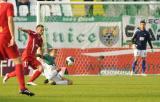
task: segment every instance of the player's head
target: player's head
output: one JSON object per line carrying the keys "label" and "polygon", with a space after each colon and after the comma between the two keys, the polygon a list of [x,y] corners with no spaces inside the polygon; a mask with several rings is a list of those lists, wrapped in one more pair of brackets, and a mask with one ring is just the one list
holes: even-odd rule
{"label": "player's head", "polygon": [[43,35],[44,30],[44,26],[40,24],[36,26],[36,32],[41,35]]}
{"label": "player's head", "polygon": [[57,49],[53,49],[49,52],[50,54],[50,56],[52,56],[56,57],[57,55],[58,50]]}
{"label": "player's head", "polygon": [[146,23],[145,20],[141,20],[140,23],[140,28],[141,30],[145,30]]}

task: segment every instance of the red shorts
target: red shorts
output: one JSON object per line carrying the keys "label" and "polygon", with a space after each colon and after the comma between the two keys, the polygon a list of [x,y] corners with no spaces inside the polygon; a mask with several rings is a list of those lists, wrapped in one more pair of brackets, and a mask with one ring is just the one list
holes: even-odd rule
{"label": "red shorts", "polygon": [[29,66],[33,68],[33,69],[37,69],[37,67],[41,65],[41,64],[37,59],[32,57],[33,58],[24,59],[23,62],[23,67],[28,69]]}
{"label": "red shorts", "polygon": [[16,44],[12,45],[14,46],[8,47],[8,45],[10,41],[10,39],[8,38],[0,37],[0,60],[9,59],[7,58],[12,59],[19,57],[19,53],[17,45]]}

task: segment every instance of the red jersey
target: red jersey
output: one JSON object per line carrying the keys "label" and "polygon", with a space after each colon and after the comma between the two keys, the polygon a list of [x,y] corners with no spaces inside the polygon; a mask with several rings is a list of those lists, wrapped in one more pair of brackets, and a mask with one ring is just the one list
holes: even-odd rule
{"label": "red jersey", "polygon": [[1,35],[10,37],[11,36],[8,25],[8,17],[10,16],[14,16],[14,12],[13,5],[11,3],[3,2],[1,3],[0,4],[0,37]]}
{"label": "red jersey", "polygon": [[22,55],[22,59],[25,60],[26,59],[35,57],[37,50],[39,47],[42,47],[43,41],[41,35],[36,33],[36,32],[29,30],[27,31],[29,36],[27,45]]}

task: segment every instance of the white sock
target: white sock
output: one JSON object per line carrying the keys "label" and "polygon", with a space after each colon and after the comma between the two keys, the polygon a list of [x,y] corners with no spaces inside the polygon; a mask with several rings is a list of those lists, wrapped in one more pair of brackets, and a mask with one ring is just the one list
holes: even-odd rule
{"label": "white sock", "polygon": [[56,85],[68,85],[68,81],[66,80],[62,80],[64,81],[58,81],[57,80]]}
{"label": "white sock", "polygon": [[62,67],[60,72],[58,74],[62,77],[63,77],[66,69],[65,67]]}

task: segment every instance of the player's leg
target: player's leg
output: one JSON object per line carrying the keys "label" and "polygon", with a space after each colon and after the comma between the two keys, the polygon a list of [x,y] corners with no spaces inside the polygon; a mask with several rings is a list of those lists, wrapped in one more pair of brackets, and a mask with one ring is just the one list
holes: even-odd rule
{"label": "player's leg", "polygon": [[41,62],[43,69],[43,73],[46,79],[44,80],[44,84],[50,83],[49,82],[51,79],[52,81],[52,78],[56,76],[58,72],[57,73],[56,66],[50,65],[49,65],[43,61],[43,59],[40,60],[39,57],[37,60]]}
{"label": "player's leg", "polygon": [[144,56],[142,59],[142,73],[145,73],[146,67],[146,61]]}
{"label": "player's leg", "polygon": [[73,83],[73,81],[69,79],[62,77],[64,78],[60,79],[59,78],[54,80],[54,81],[56,84],[57,85],[72,85]]}
{"label": "player's leg", "polygon": [[11,73],[8,73],[8,78],[15,77],[16,75],[16,71],[12,71]]}
{"label": "player's leg", "polygon": [[21,58],[19,57],[14,59],[13,60],[14,64],[15,62],[15,71],[18,81],[19,79],[20,89],[23,90],[21,89],[26,89],[25,86],[24,78],[24,74],[22,66]]}
{"label": "player's leg", "polygon": [[58,74],[57,70],[48,70],[44,69],[44,75],[46,78],[46,79],[50,80]]}
{"label": "player's leg", "polygon": [[63,77],[66,70],[66,67],[61,67],[61,69],[58,74],[62,77]]}
{"label": "player's leg", "polygon": [[[4,78],[3,79],[3,83],[5,84],[8,79],[12,77],[15,77],[16,75],[16,71],[15,70],[11,72],[6,74]],[[28,61],[23,61],[23,68],[27,68],[28,70]]]}
{"label": "player's leg", "polygon": [[73,81],[69,79],[67,79],[68,83],[68,85],[73,85]]}
{"label": "player's leg", "polygon": [[55,66],[43,66],[44,70],[43,73],[44,71],[44,75],[46,79],[44,82],[44,83],[48,83],[51,79],[52,81],[52,78],[56,76],[58,72],[57,71],[57,70],[53,68]]}
{"label": "player's leg", "polygon": [[18,80],[20,91],[21,89],[20,94],[21,94],[30,95],[28,96],[32,96],[35,94],[27,90],[27,88],[25,86],[24,74],[22,64],[21,57],[19,57],[19,53],[18,49],[16,45],[12,45],[14,46],[8,47],[7,46],[5,50],[9,57],[10,58],[12,59],[15,65],[15,72]]}
{"label": "player's leg", "polygon": [[59,81],[56,81],[56,85],[69,85],[68,82],[68,80],[63,80]]}
{"label": "player's leg", "polygon": [[142,74],[145,74],[146,66],[146,58],[147,54],[146,50],[142,50],[141,54],[142,60]]}
{"label": "player's leg", "polygon": [[139,54],[139,50],[135,49],[134,52],[134,60],[132,64],[132,74],[136,73],[135,72],[135,69],[136,67]]}
{"label": "player's leg", "polygon": [[41,74],[43,72],[43,68],[40,62],[35,58],[30,62],[32,63],[31,66],[32,68],[37,69],[33,75],[32,75],[27,84],[30,85],[36,85],[36,84],[32,82],[37,79]]}
{"label": "player's leg", "polygon": [[3,84],[5,84],[9,78],[17,76],[16,75],[16,71],[15,70],[11,72],[6,74],[4,78],[3,79]]}
{"label": "player's leg", "polygon": [[[62,73],[58,73],[56,77],[53,78],[53,79],[56,83],[56,85],[72,85],[73,84],[72,80],[68,79],[64,77],[63,78],[64,74],[64,72],[62,77],[61,74]],[[63,69],[62,71],[64,71]]]}
{"label": "player's leg", "polygon": [[45,79],[43,83],[45,84],[49,83],[49,80],[47,79]]}

